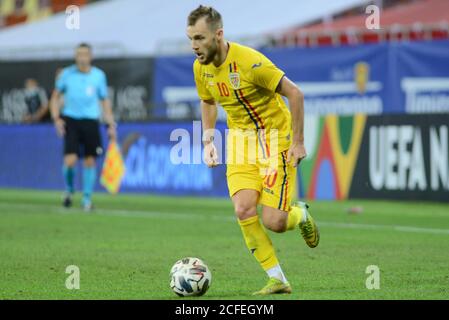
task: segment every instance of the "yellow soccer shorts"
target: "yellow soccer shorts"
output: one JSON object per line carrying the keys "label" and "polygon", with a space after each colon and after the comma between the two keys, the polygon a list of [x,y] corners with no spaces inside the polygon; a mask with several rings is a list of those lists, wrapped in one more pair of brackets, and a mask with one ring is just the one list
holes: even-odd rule
{"label": "yellow soccer shorts", "polygon": [[265,161],[257,161],[253,164],[245,163],[241,164],[227,163],[227,180],[229,192],[231,197],[237,192],[244,189],[251,189],[259,192],[259,204],[285,211],[289,211],[295,188],[297,167],[296,169],[293,165],[287,162],[287,150],[286,150]]}

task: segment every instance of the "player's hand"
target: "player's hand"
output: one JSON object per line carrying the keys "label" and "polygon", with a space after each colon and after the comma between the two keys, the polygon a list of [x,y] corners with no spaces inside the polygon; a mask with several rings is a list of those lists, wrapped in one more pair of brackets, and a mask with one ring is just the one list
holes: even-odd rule
{"label": "player's hand", "polygon": [[217,150],[213,142],[208,142],[210,143],[205,144],[204,149],[204,160],[207,166],[210,168],[214,167],[218,165],[218,157]]}
{"label": "player's hand", "polygon": [[292,143],[287,153],[287,162],[291,162],[294,167],[297,167],[303,158],[304,159],[306,156],[306,152],[305,147],[303,143]]}
{"label": "player's hand", "polygon": [[65,134],[65,121],[63,119],[59,118],[55,120],[54,119],[54,124],[58,135],[59,137],[63,137]]}
{"label": "player's hand", "polygon": [[115,125],[110,125],[107,130],[107,133],[110,141],[116,141],[117,134],[116,125],[114,124]]}

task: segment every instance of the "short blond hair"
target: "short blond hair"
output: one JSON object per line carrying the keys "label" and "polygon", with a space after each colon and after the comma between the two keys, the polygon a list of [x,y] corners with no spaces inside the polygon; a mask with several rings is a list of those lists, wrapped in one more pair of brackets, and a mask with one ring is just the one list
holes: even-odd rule
{"label": "short blond hair", "polygon": [[200,6],[191,12],[188,17],[188,26],[192,26],[195,25],[198,20],[204,17],[206,18],[206,22],[212,30],[216,30],[223,27],[223,23],[222,19],[221,14],[212,7],[210,6],[206,6],[200,5]]}

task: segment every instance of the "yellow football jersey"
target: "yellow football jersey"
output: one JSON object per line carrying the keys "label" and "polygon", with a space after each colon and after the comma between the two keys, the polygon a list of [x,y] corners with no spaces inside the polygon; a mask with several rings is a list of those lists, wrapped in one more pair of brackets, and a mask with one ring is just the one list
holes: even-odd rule
{"label": "yellow football jersey", "polygon": [[260,139],[263,146],[263,153],[270,157],[270,144],[269,139],[271,130],[276,128],[278,140],[278,153],[290,147],[291,127],[291,117],[290,112],[283,99],[275,90],[285,73],[279,69],[266,57],[261,53],[251,48],[229,41],[229,50],[225,60],[218,68],[212,63],[203,66],[196,59],[193,66],[196,85],[200,99],[205,101],[213,99],[223,107],[227,115],[228,129],[259,130],[265,131]]}

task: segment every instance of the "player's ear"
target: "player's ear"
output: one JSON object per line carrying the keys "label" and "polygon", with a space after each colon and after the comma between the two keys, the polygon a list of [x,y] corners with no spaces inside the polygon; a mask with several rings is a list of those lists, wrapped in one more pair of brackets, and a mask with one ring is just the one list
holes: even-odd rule
{"label": "player's ear", "polygon": [[216,31],[216,36],[218,40],[221,40],[223,38],[223,34],[224,34],[223,28],[218,28]]}

